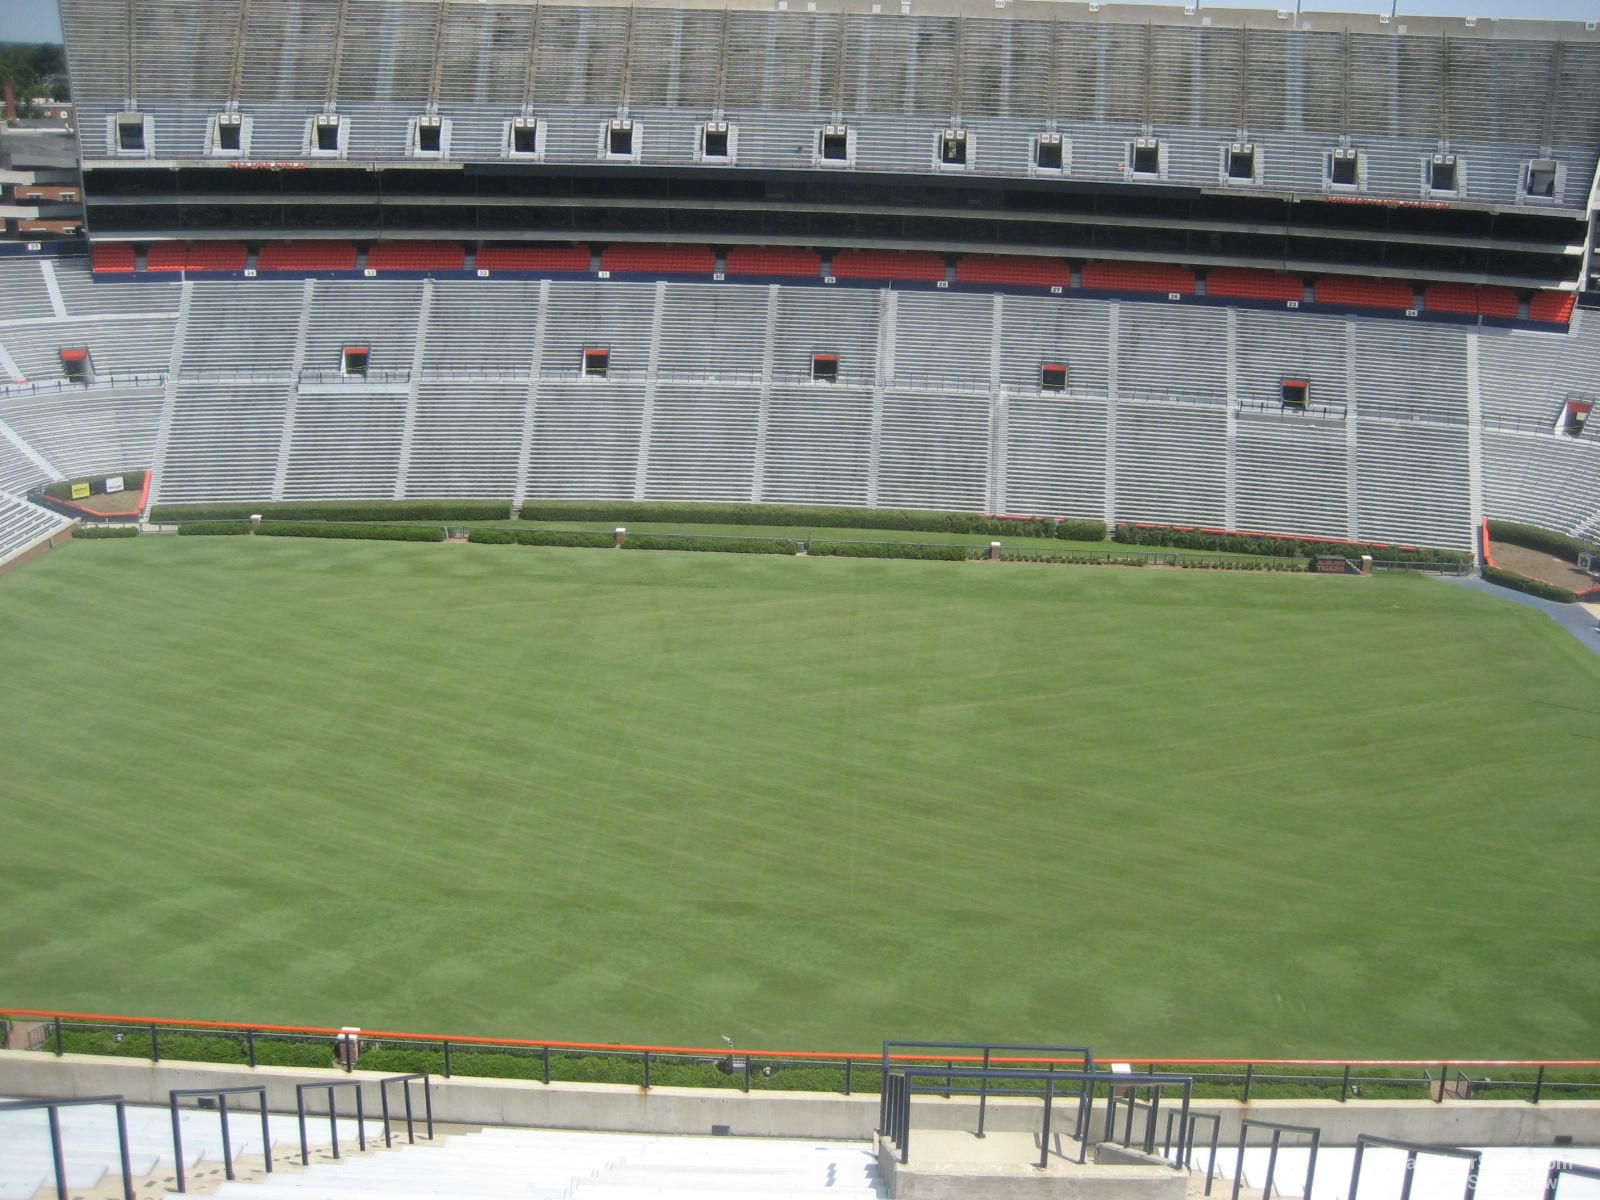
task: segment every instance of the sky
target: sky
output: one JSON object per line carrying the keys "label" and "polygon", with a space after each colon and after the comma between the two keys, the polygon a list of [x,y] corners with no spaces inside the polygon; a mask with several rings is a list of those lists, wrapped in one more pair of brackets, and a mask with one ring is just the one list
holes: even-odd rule
{"label": "sky", "polygon": [[[1453,15],[1486,18],[1518,17],[1551,20],[1600,21],[1600,0],[1301,0],[1305,11],[1388,12],[1392,8],[1402,15]],[[0,0],[0,41],[60,41],[60,27],[56,0]],[[1242,7],[1267,8],[1291,7],[1294,0],[1198,0],[1200,8]]]}

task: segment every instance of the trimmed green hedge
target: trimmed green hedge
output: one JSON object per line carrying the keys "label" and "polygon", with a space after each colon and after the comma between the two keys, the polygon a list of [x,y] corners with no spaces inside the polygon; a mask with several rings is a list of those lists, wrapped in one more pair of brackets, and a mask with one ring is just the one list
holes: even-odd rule
{"label": "trimmed green hedge", "polygon": [[629,533],[622,548],[632,550],[696,551],[746,554],[770,554],[795,555],[798,551],[797,542],[788,539],[685,536]]}
{"label": "trimmed green hedge", "polygon": [[[418,542],[443,542],[446,538],[445,528],[432,526],[398,526],[354,523],[344,524],[301,522],[263,521],[257,533],[263,536],[374,540]],[[180,533],[189,527],[181,526]]]}
{"label": "trimmed green hedge", "polygon": [[1538,527],[1493,520],[1488,521],[1490,539],[1546,553],[1576,565],[1580,553],[1600,554],[1600,545]]}
{"label": "trimmed green hedge", "polygon": [[987,547],[975,548],[957,545],[935,545],[908,543],[813,541],[808,544],[808,554],[812,556],[836,556],[843,557],[961,561],[987,555]]}
{"label": "trimmed green hedge", "polygon": [[1082,541],[1103,541],[1107,535],[1103,521],[1016,518],[909,510],[789,506],[775,505],[609,501],[531,501],[524,502],[520,515],[526,521],[587,521],[788,526],[873,529],[1037,537]]}
{"label": "trimmed green hedge", "polygon": [[1170,526],[1144,526],[1120,522],[1115,529],[1115,540],[1125,544],[1219,551],[1227,553],[1290,558],[1308,558],[1319,554],[1349,557],[1371,554],[1375,559],[1391,561],[1464,563],[1474,561],[1470,553],[1451,550],[1340,542],[1238,533],[1227,533],[1202,529]]}
{"label": "trimmed green hedge", "polygon": [[1144,566],[1154,564],[1176,566],[1187,569],[1233,570],[1279,572],[1303,572],[1311,568],[1308,560],[1281,558],[1247,557],[1233,558],[1186,556],[1179,554],[1144,554],[1135,552],[1119,553],[1112,551],[1028,551],[1002,550],[1002,561],[1084,565]]}
{"label": "trimmed green hedge", "polygon": [[510,500],[376,500],[368,501],[267,502],[198,504],[160,504],[152,507],[149,519],[155,523],[239,519],[258,514],[269,520],[339,522],[419,521],[438,522],[508,519],[510,512]]}
{"label": "trimmed green hedge", "polygon": [[[482,532],[510,533],[518,544],[524,545],[578,548],[615,548],[615,537],[613,533],[593,531],[546,530],[499,530]],[[469,535],[469,540],[478,541],[477,537]]]}
{"label": "trimmed green hedge", "polygon": [[137,536],[141,531],[137,525],[125,525],[123,526],[87,526],[79,528],[74,534],[74,540],[95,540],[129,538]]}
{"label": "trimmed green hedge", "polygon": [[1574,603],[1577,599],[1575,592],[1538,580],[1532,579],[1504,569],[1486,566],[1482,575],[1486,580],[1497,585],[1560,603]]}
{"label": "trimmed green hedge", "polygon": [[[92,495],[104,494],[106,480],[118,472],[86,478],[80,478],[54,482],[44,488],[44,494],[55,499],[72,502],[71,490],[74,483],[89,483]],[[143,488],[147,472],[142,470],[120,472],[124,484],[123,491],[138,492]]]}
{"label": "trimmed green hedge", "polygon": [[[195,1034],[163,1031],[158,1038],[163,1059],[245,1065],[250,1061],[245,1035]],[[115,1030],[72,1030],[63,1030],[64,1052],[149,1060],[151,1045],[147,1029],[127,1030],[119,1042]],[[256,1041],[256,1060],[258,1065],[326,1068],[335,1065],[330,1041],[309,1042],[258,1035]],[[56,1050],[55,1036],[50,1034],[41,1049],[52,1053]]]}
{"label": "trimmed green hedge", "polygon": [[210,520],[208,521],[188,522],[179,527],[178,532],[180,536],[217,536],[248,535],[252,529],[248,520],[236,521]]}

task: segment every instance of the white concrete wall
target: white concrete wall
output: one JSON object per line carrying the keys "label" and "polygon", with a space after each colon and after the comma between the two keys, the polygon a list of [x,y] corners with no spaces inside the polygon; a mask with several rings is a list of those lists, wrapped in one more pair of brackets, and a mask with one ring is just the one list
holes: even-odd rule
{"label": "white concrete wall", "polygon": [[[878,1096],[659,1087],[649,1091],[634,1086],[437,1077],[430,1083],[436,1121],[473,1125],[507,1125],[702,1135],[723,1124],[735,1135],[851,1139],[868,1139],[877,1123]],[[1576,1146],[1600,1146],[1600,1102],[1456,1100],[1381,1101],[1263,1100],[1248,1103],[1206,1100],[1195,1108],[1222,1115],[1221,1144],[1237,1143],[1239,1121],[1245,1117],[1321,1127],[1326,1145],[1350,1145],[1361,1132],[1408,1140],[1465,1145],[1553,1145],[1557,1137],[1569,1137]],[[266,1084],[271,1109],[293,1112],[297,1083],[364,1078],[371,1113],[378,1111],[376,1074],[273,1067],[254,1068],[68,1054],[60,1058],[38,1051],[0,1051],[0,1095],[70,1097],[117,1093],[136,1103],[167,1103],[169,1089]],[[913,1128],[960,1129],[975,1127],[975,1100],[919,1097],[913,1103]],[[988,1128],[1029,1133],[1039,1127],[1042,1106],[1036,1099],[990,1098]],[[1053,1122],[1058,1131],[1071,1122],[1071,1102],[1059,1108]],[[1103,1110],[1097,1112],[1094,1134],[1102,1130]],[[352,1112],[346,1096],[339,1111]]]}

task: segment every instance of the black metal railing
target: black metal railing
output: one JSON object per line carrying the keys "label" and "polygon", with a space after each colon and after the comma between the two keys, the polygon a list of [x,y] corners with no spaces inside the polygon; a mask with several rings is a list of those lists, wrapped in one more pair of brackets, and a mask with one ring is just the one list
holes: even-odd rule
{"label": "black metal railing", "polygon": [[434,1126],[429,1075],[424,1073],[385,1077],[378,1081],[381,1106],[385,1146],[392,1147],[391,1118],[388,1087],[397,1084],[401,1086],[404,1103],[406,1131],[409,1144],[415,1144],[416,1140],[411,1087],[412,1083],[420,1081],[425,1108],[426,1136],[429,1141],[434,1139]]}
{"label": "black metal railing", "polygon": [[1370,1147],[1396,1149],[1406,1153],[1400,1200],[1409,1200],[1413,1187],[1418,1158],[1424,1155],[1468,1160],[1469,1164],[1462,1200],[1473,1200],[1478,1182],[1481,1162],[1481,1152],[1444,1146],[1416,1143],[1362,1134],[1357,1137],[1347,1200],[1356,1200],[1365,1152]]}
{"label": "black metal railing", "polygon": [[1561,1175],[1571,1175],[1592,1180],[1600,1180],[1600,1167],[1589,1166],[1563,1161],[1557,1161],[1551,1163],[1546,1179],[1544,1200],[1556,1200],[1559,1182]]}
{"label": "black metal railing", "polygon": [[[1214,1181],[1220,1134],[1220,1114],[1190,1111],[1187,1130],[1179,1129],[1179,1146],[1185,1148],[1179,1165],[1187,1169],[1193,1169],[1193,1153],[1196,1142],[1196,1125],[1201,1121],[1209,1121],[1211,1132],[1209,1142],[1204,1194],[1210,1196]],[[1163,1156],[1171,1156],[1173,1144],[1173,1124],[1178,1114],[1168,1111],[1163,1147]]]}
{"label": "black metal railing", "polygon": [[1244,1119],[1241,1123],[1234,1174],[1232,1200],[1238,1200],[1243,1183],[1245,1153],[1251,1129],[1271,1130],[1270,1148],[1263,1188],[1263,1200],[1272,1200],[1273,1186],[1282,1137],[1286,1133],[1309,1137],[1310,1141],[1307,1165],[1301,1195],[1310,1200],[1320,1142],[1320,1128],[1274,1122],[1258,1119]]}
{"label": "black metal railing", "polygon": [[173,1089],[168,1092],[174,1157],[176,1166],[176,1190],[181,1193],[186,1191],[185,1160],[182,1143],[180,1099],[216,1099],[220,1124],[225,1178],[230,1181],[235,1179],[231,1134],[228,1117],[228,1096],[253,1094],[257,1097],[262,1141],[262,1151],[266,1171],[272,1172],[271,1143],[265,1085],[224,1088]]}
{"label": "black metal railing", "polygon": [[112,1105],[115,1110],[123,1200],[135,1200],[135,1191],[132,1179],[126,1116],[126,1101],[119,1095],[69,1099],[45,1100],[17,1100],[0,1102],[0,1113],[42,1109],[47,1116],[54,1181],[58,1200],[69,1200],[64,1150],[60,1126],[59,1108],[73,1106]]}
{"label": "black metal railing", "polygon": [[358,1141],[359,1149],[366,1150],[364,1101],[362,1091],[362,1082],[354,1079],[331,1082],[304,1083],[296,1085],[296,1103],[301,1163],[309,1165],[309,1151],[307,1129],[307,1111],[306,1095],[308,1091],[328,1092],[328,1116],[332,1157],[338,1160],[341,1156],[338,1133],[338,1121],[336,1093],[339,1089],[349,1088],[354,1090]]}
{"label": "black metal railing", "polygon": [[[990,1043],[908,1041],[885,1041],[882,1046],[880,1068],[883,1078],[887,1079],[895,1062],[908,1057],[923,1060],[923,1066],[942,1058],[947,1070],[946,1085],[942,1093],[947,1098],[955,1094],[974,1094],[980,1097],[977,1136],[983,1138],[987,1111],[989,1080],[985,1078],[977,1089],[956,1088],[950,1075],[957,1063],[989,1070],[999,1061],[1010,1067],[1048,1062],[1047,1070],[1054,1071],[1057,1061],[1081,1065],[1083,1070],[1093,1071],[1095,1063],[1091,1049],[1086,1046]],[[883,1088],[880,1092],[879,1129],[885,1129],[888,1117],[888,1090]],[[1018,1063],[1019,1056],[1026,1056],[1026,1063]]]}

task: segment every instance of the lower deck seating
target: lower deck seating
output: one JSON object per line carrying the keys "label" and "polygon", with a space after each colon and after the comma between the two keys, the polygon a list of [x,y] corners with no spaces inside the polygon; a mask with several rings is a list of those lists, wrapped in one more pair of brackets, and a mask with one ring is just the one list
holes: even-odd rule
{"label": "lower deck seating", "polygon": [[1068,288],[1072,286],[1072,270],[1070,264],[1061,259],[1045,257],[966,255],[957,260],[955,278],[957,283],[979,285],[1013,285]]}
{"label": "lower deck seating", "polygon": [[262,247],[258,261],[258,269],[263,272],[284,271],[354,271],[357,263],[357,249],[353,243],[336,241],[291,241],[270,243]]}
{"label": "lower deck seating", "polygon": [[1198,290],[1195,273],[1187,268],[1162,264],[1127,262],[1089,262],[1082,269],[1082,286],[1087,289],[1159,293],[1193,294]]}
{"label": "lower deck seating", "polygon": [[20,497],[0,492],[0,565],[5,563],[28,549],[42,538],[64,528],[71,523],[69,519],[53,511],[33,505]]}
{"label": "lower deck seating", "polygon": [[1317,277],[1314,286],[1315,303],[1334,306],[1400,310],[1407,310],[1415,307],[1415,297],[1410,284],[1396,280],[1334,275]]}
{"label": "lower deck seating", "polygon": [[476,268],[491,270],[540,272],[587,272],[590,268],[592,255],[589,247],[583,245],[550,247],[536,246],[484,247],[477,252]]}
{"label": "lower deck seating", "polygon": [[936,282],[946,279],[946,268],[943,256],[932,252],[910,252],[863,250],[845,250],[835,254],[832,261],[831,273],[838,278],[918,282]]}

